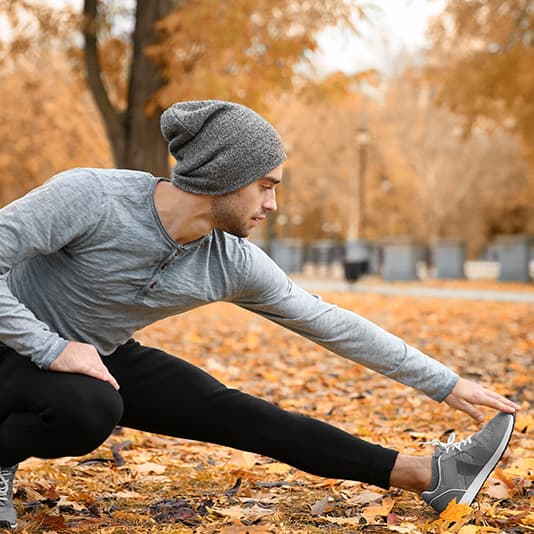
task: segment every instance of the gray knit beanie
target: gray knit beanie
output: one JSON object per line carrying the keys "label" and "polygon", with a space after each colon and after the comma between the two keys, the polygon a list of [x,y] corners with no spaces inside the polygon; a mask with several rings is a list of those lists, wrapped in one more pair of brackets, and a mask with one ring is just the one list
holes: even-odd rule
{"label": "gray knit beanie", "polygon": [[280,137],[274,128],[264,119],[246,106],[224,101],[206,100],[175,103],[161,114],[161,129],[163,136],[169,145],[169,151],[176,160],[172,178],[173,184],[183,190],[191,193],[209,195],[224,195],[235,191],[257,180],[282,163],[287,157]]}

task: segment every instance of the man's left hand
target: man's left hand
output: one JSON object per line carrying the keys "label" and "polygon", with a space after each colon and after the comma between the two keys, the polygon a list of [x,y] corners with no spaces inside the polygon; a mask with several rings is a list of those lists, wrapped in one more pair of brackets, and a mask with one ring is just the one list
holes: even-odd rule
{"label": "man's left hand", "polygon": [[476,405],[485,406],[507,413],[515,413],[520,407],[520,406],[506,398],[474,382],[464,379],[460,377],[451,392],[444,400],[448,405],[456,409],[463,411],[479,422],[483,421],[485,417],[482,411],[476,407]]}

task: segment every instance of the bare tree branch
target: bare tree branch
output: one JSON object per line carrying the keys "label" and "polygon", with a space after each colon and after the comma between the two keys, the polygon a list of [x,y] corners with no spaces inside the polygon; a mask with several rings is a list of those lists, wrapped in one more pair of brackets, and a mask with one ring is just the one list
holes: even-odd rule
{"label": "bare tree branch", "polygon": [[85,0],[83,12],[84,16],[84,25],[83,29],[84,41],[84,55],[88,84],[97,106],[103,117],[116,160],[119,162],[124,158],[124,123],[123,114],[116,110],[110,100],[102,79],[100,62],[98,57],[97,34],[97,27],[96,23],[97,13],[97,0]]}

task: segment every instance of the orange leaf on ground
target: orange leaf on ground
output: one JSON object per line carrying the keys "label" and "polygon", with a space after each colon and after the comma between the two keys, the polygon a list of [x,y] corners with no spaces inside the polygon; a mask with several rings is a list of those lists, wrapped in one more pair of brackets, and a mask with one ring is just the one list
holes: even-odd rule
{"label": "orange leaf on ground", "polygon": [[517,458],[512,464],[510,468],[503,469],[505,476],[509,477],[513,477],[517,476],[529,478],[534,480],[534,457],[526,458]]}
{"label": "orange leaf on ground", "polygon": [[446,509],[441,512],[440,518],[444,520],[451,521],[459,523],[465,522],[468,517],[472,514],[472,510],[470,506],[466,504],[457,504],[456,499],[453,499],[448,505]]}
{"label": "orange leaf on ground", "polygon": [[237,505],[228,507],[213,507],[213,510],[216,514],[234,519],[240,519],[244,518],[249,519],[256,520],[264,516],[270,515],[274,513],[274,511],[254,504],[255,505],[246,507]]}
{"label": "orange leaf on ground", "polygon": [[153,473],[160,474],[164,473],[166,469],[166,465],[159,464],[152,462],[149,462],[138,465],[132,465],[131,468],[135,473],[142,474]]}
{"label": "orange leaf on ground", "polygon": [[252,453],[244,451],[234,450],[228,463],[235,466],[245,470],[251,470],[256,464],[258,460],[258,456]]}
{"label": "orange leaf on ground", "polygon": [[494,477],[498,479],[505,484],[508,488],[513,489],[515,488],[513,480],[506,475],[503,471],[503,470],[498,467],[497,467],[493,473]]}
{"label": "orange leaf on ground", "polygon": [[249,526],[232,525],[230,526],[225,526],[216,532],[220,534],[276,534],[276,529],[273,527],[268,527],[255,525]]}
{"label": "orange leaf on ground", "polygon": [[357,492],[352,496],[347,498],[346,502],[351,505],[362,505],[377,501],[383,498],[383,495],[384,494],[369,490],[365,490]]}
{"label": "orange leaf on ground", "polygon": [[518,413],[516,416],[515,430],[522,433],[534,433],[534,415],[530,414],[522,414]]}
{"label": "orange leaf on ground", "polygon": [[391,497],[385,497],[380,505],[371,505],[367,507],[362,511],[362,515],[370,522],[373,522],[374,518],[379,517],[387,517],[393,507],[395,503]]}
{"label": "orange leaf on ground", "polygon": [[272,462],[274,463],[265,464],[261,465],[264,470],[271,474],[283,475],[289,472],[293,468],[287,464],[280,462]]}
{"label": "orange leaf on ground", "polygon": [[361,526],[361,517],[338,517],[324,516],[320,516],[320,518],[332,523],[339,525],[356,526]]}

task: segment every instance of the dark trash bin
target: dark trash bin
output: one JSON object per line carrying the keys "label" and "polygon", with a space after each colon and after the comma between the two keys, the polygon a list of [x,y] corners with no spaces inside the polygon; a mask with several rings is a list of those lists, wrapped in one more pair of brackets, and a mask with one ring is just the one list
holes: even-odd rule
{"label": "dark trash bin", "polygon": [[365,260],[360,261],[345,261],[343,265],[344,267],[344,274],[345,278],[349,283],[353,283],[357,281],[361,276],[369,272],[369,261]]}

